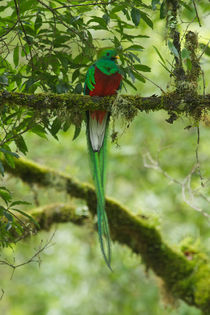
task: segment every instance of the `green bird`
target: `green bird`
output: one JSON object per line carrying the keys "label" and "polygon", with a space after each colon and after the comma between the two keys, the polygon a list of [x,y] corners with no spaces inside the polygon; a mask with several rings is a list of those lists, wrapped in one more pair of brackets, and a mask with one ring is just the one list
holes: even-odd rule
{"label": "green bird", "polygon": [[[92,175],[94,180],[96,190],[97,202],[98,233],[102,253],[108,267],[111,269],[111,244],[108,220],[105,208],[105,199],[106,161],[107,141],[107,137],[110,113],[103,110],[97,110],[93,111],[88,111],[87,114],[86,124],[87,128],[87,140],[92,171]],[[100,51],[98,60],[92,65],[88,69],[86,76],[84,90],[84,94],[87,95],[101,97],[113,95],[117,93],[117,91],[121,86],[122,76],[120,73],[120,69],[116,62],[118,58],[116,50],[112,49],[104,49]]]}

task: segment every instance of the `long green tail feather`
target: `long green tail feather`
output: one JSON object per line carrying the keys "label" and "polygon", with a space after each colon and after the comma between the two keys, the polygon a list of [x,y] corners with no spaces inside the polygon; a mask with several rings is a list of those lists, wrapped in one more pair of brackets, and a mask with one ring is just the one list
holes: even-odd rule
{"label": "long green tail feather", "polygon": [[92,173],[95,184],[97,199],[97,206],[98,228],[98,232],[101,250],[105,261],[108,267],[111,269],[111,242],[109,229],[108,220],[105,209],[105,197],[106,165],[106,149],[108,122],[107,123],[106,131],[102,147],[101,146],[100,152],[94,152],[91,145],[89,135],[88,118],[87,121],[87,140],[88,146],[91,165]]}

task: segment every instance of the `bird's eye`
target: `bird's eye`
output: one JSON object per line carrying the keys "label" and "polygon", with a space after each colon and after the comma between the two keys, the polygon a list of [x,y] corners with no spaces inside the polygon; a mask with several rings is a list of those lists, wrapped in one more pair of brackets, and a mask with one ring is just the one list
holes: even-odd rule
{"label": "bird's eye", "polygon": [[107,53],[107,57],[108,56],[111,54]]}

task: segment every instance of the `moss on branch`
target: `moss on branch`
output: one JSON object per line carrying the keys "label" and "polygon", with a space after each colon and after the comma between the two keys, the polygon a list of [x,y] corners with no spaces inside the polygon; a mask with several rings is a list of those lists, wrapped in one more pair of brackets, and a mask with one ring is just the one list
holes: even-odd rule
{"label": "moss on branch", "polygon": [[[10,92],[5,91],[0,93],[0,106],[8,105],[11,106],[19,106],[31,108],[40,111],[46,111],[47,109],[54,110],[64,109],[70,112],[77,113],[83,113],[88,110],[106,109],[111,111],[112,105],[116,97],[117,96],[96,98],[88,96],[72,94],[32,94],[34,95],[29,94]],[[170,93],[166,93],[161,96],[142,97],[138,95],[122,95],[120,99],[124,98],[127,103],[141,111],[147,111],[145,112],[164,110],[171,113],[172,112],[176,114],[186,114],[195,117],[195,113],[210,109],[210,95],[202,96],[204,95],[199,95],[195,98],[191,93],[179,93],[175,91]]]}
{"label": "moss on branch", "polygon": [[[109,221],[112,239],[128,246],[136,253],[141,255],[143,260],[147,267],[152,269],[157,275],[163,279],[167,288],[175,297],[183,300],[189,304],[198,307],[206,314],[210,314],[210,263],[204,254],[198,252],[189,260],[185,254],[186,248],[184,252],[175,250],[167,245],[163,240],[159,232],[149,219],[145,219],[139,216],[135,216],[123,206],[110,198],[106,198],[106,208]],[[18,159],[15,161],[16,169],[11,168],[3,162],[6,170],[13,175],[18,177],[27,183],[36,183],[44,187],[53,187],[58,190],[66,192],[73,197],[84,199],[87,203],[92,214],[96,214],[96,197],[95,192],[92,186],[88,184],[79,182],[71,177],[48,168],[39,165],[31,161],[24,159]],[[60,205],[39,208],[32,211],[37,220],[42,223],[41,227],[47,229],[52,223],[61,222],[72,221],[77,223],[79,219],[74,210],[71,206]]]}
{"label": "moss on branch", "polygon": [[86,220],[87,216],[79,214],[78,214],[76,209],[73,205],[69,204],[55,203],[56,204],[52,204],[45,206],[41,206],[37,208],[31,210],[30,213],[38,223],[41,230],[49,230],[52,224],[57,223],[62,223],[71,222],[77,225],[81,225],[84,224],[85,220]]}

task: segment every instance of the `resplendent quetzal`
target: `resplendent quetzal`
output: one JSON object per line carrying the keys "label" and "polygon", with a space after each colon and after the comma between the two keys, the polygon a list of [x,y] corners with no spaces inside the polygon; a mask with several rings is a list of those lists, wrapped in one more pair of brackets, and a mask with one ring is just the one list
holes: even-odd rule
{"label": "resplendent quetzal", "polygon": [[[106,160],[106,144],[110,112],[102,110],[96,110],[94,111],[88,111],[86,123],[87,127],[87,140],[91,164],[93,177],[96,189],[97,203],[98,231],[101,249],[106,263],[111,270],[111,245],[108,221],[105,209],[105,182]],[[117,91],[121,86],[122,75],[120,74],[120,70],[116,62],[118,58],[116,50],[112,49],[104,49],[99,52],[98,60],[92,65],[88,69],[86,76],[84,90],[84,94],[87,95],[101,97],[113,95],[117,93]]]}

